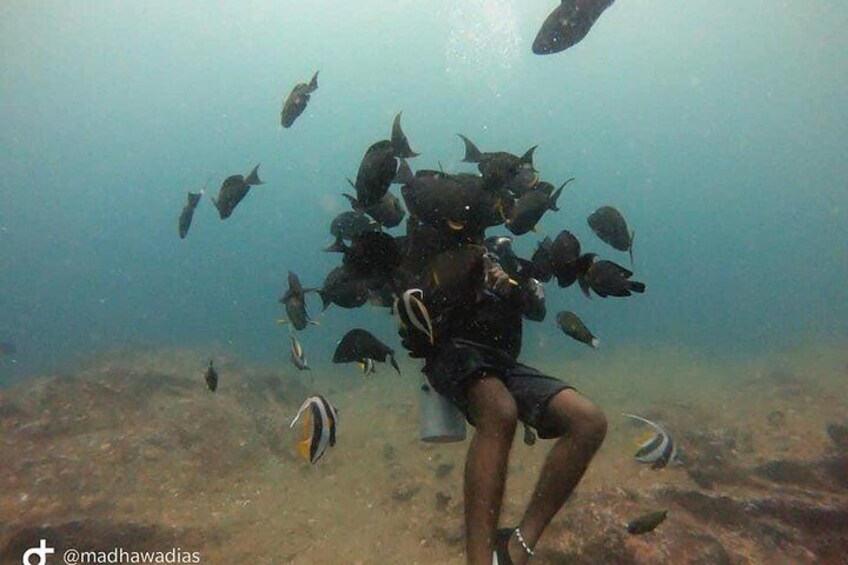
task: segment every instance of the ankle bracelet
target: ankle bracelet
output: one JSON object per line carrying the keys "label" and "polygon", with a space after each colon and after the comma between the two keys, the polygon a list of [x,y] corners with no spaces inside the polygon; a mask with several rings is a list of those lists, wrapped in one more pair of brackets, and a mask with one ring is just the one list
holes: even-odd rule
{"label": "ankle bracelet", "polygon": [[529,547],[525,541],[519,528],[515,527],[515,533],[516,537],[522,547],[529,557],[533,557],[535,554],[534,550]]}

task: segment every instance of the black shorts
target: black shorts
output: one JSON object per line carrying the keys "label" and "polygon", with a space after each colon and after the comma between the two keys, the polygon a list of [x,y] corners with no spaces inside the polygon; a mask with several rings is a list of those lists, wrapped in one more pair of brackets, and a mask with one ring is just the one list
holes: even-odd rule
{"label": "black shorts", "polygon": [[456,339],[440,349],[434,356],[428,358],[423,370],[434,390],[449,399],[465,416],[469,423],[474,424],[469,414],[467,390],[469,385],[484,375],[497,377],[504,383],[516,402],[519,420],[535,428],[540,438],[549,439],[559,435],[554,431],[541,428],[539,423],[551,399],[560,392],[573,387],[560,380],[514,360],[511,356],[495,348],[462,339]]}

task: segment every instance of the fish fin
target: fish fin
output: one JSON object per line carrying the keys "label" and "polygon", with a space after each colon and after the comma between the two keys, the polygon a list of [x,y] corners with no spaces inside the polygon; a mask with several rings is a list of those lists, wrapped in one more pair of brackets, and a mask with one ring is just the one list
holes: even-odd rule
{"label": "fish fin", "polygon": [[587,298],[591,298],[591,295],[589,291],[590,287],[584,276],[578,275],[577,279],[580,288],[583,293]]}
{"label": "fish fin", "polygon": [[413,158],[419,155],[419,153],[414,152],[409,145],[408,140],[401,127],[401,122],[402,110],[394,117],[392,128],[390,141],[396,157],[404,159],[405,158]]}
{"label": "fish fin", "polygon": [[308,437],[298,442],[297,446],[297,450],[300,457],[306,461],[311,461],[310,454],[311,441]]}
{"label": "fish fin", "polygon": [[[364,208],[360,203],[356,197],[347,193],[342,193],[342,196],[348,200],[350,204],[353,211],[362,213],[364,212]],[[348,177],[347,181],[355,190],[355,186]]]}
{"label": "fish fin", "polygon": [[504,211],[504,206],[503,199],[499,197],[497,203],[496,207],[504,223],[508,223],[509,221]]}
{"label": "fish fin", "polygon": [[258,185],[264,184],[264,182],[259,178],[258,173],[258,169],[261,164],[257,164],[252,170],[248,176],[244,180],[245,184],[253,186]]}
{"label": "fish fin", "polygon": [[461,161],[471,163],[479,163],[482,158],[482,154],[479,149],[475,146],[473,142],[465,136],[461,134],[456,134],[461,138],[465,145],[465,156]]}
{"label": "fish fin", "polygon": [[549,201],[548,205],[550,210],[556,211],[560,211],[557,201],[560,196],[562,191],[562,187],[560,187],[549,197]]}
{"label": "fish fin", "polygon": [[596,349],[598,348],[600,344],[600,340],[598,338],[594,337],[591,340],[590,346],[594,349]]}
{"label": "fish fin", "polygon": [[630,241],[628,249],[631,267],[635,266],[634,265],[633,250],[633,242],[635,238],[635,230],[630,231]]}
{"label": "fish fin", "polygon": [[394,367],[398,374],[402,374],[399,366],[393,353],[391,353],[390,356],[390,361],[392,366]]}
{"label": "fish fin", "polygon": [[328,308],[331,303],[331,299],[323,289],[317,291],[322,301],[322,313]]}
{"label": "fish fin", "polygon": [[396,184],[408,184],[414,180],[414,175],[406,159],[400,159],[400,164],[398,168],[397,172],[392,182]]}
{"label": "fish fin", "polygon": [[444,169],[442,165],[441,161],[437,161],[439,168],[440,171],[443,175],[444,173]]}
{"label": "fish fin", "polygon": [[311,93],[317,90],[318,88],[318,83],[317,79],[318,77],[319,71],[316,71],[308,84],[306,92]]}
{"label": "fish fin", "polygon": [[448,227],[452,230],[455,231],[460,231],[464,229],[464,225],[460,222],[453,220],[447,220],[446,222]]}
{"label": "fish fin", "polygon": [[520,159],[521,162],[528,164],[532,167],[533,165],[533,156],[534,152],[539,145],[534,145],[525,152]]}

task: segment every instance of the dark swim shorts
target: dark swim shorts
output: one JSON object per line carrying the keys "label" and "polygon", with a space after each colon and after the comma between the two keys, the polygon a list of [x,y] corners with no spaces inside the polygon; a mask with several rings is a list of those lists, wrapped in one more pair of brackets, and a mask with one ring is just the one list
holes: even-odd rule
{"label": "dark swim shorts", "polygon": [[516,401],[519,420],[535,428],[540,438],[547,439],[558,436],[551,430],[540,429],[539,423],[551,399],[562,390],[575,388],[562,381],[516,361],[509,355],[495,348],[462,339],[455,339],[438,351],[436,355],[428,358],[423,370],[433,388],[452,402],[465,416],[469,423],[474,424],[469,414],[467,391],[469,385],[486,374],[501,379]]}

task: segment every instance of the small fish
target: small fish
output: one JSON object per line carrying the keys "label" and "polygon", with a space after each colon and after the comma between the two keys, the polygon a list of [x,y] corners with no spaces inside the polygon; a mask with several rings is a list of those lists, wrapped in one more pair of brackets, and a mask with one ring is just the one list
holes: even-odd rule
{"label": "small fish", "polygon": [[393,228],[400,224],[406,214],[406,210],[398,197],[393,194],[390,191],[385,193],[379,201],[369,206],[362,206],[355,197],[343,192],[343,196],[348,199],[354,211],[360,213],[366,214],[372,218],[376,227],[382,226],[388,228]]}
{"label": "small fish", "polygon": [[338,343],[333,358],[333,363],[347,363],[352,362],[361,363],[368,359],[383,362],[388,358],[396,371],[400,374],[400,369],[394,355],[394,351],[364,329],[357,328],[349,331]]}
{"label": "small fish", "polygon": [[325,311],[331,303],[344,308],[356,308],[365,304],[369,296],[369,278],[355,276],[350,269],[342,265],[331,270],[325,278],[322,288],[318,291]]}
{"label": "small fish", "polygon": [[587,218],[587,222],[595,234],[603,241],[615,249],[621,251],[629,252],[631,265],[633,264],[632,246],[635,232],[629,231],[626,221],[621,213],[615,208],[611,206],[603,206],[595,211]]}
{"label": "small fish", "polygon": [[188,192],[186,205],[183,208],[179,218],[179,235],[181,239],[184,239],[187,235],[193,219],[194,212],[202,196],[203,191],[195,193],[193,192]]}
{"label": "small fish", "polygon": [[213,392],[215,392],[217,388],[219,378],[217,373],[213,366],[213,362],[214,361],[210,360],[209,365],[205,373],[205,381],[209,389]]}
{"label": "small fish", "polygon": [[264,184],[259,178],[258,173],[259,164],[257,164],[249,174],[245,177],[241,175],[231,175],[224,180],[220,188],[218,199],[212,198],[212,201],[219,213],[221,219],[227,219],[233,212],[236,207],[247,194],[252,186]]}
{"label": "small fish", "polygon": [[335,446],[338,411],[324,396],[318,395],[308,398],[304,401],[290,425],[290,430],[303,415],[303,439],[297,443],[298,454],[305,460],[314,465],[323,456],[328,447]]}
{"label": "small fish", "polygon": [[627,530],[630,534],[639,535],[647,533],[652,531],[662,523],[666,518],[668,513],[667,509],[659,511],[651,512],[638,517],[627,524]]}
{"label": "small fish", "polygon": [[305,289],[303,288],[297,275],[290,270],[288,273],[288,283],[289,287],[283,297],[279,299],[280,303],[284,304],[288,318],[287,322],[291,322],[294,328],[299,331],[305,329],[309,323],[317,323],[311,320],[306,309],[306,303],[305,294],[308,292],[314,292],[316,289]]}
{"label": "small fish", "polygon": [[553,276],[557,278],[558,285],[562,288],[566,288],[575,282],[579,274],[578,263],[581,256],[581,248],[579,240],[569,230],[562,230],[553,241],[548,249],[548,253],[550,260],[550,265]]}
{"label": "small fish", "polygon": [[551,252],[553,245],[553,240],[547,235],[543,240],[537,243],[537,248],[531,257],[532,269],[532,276],[537,279],[543,282],[549,282],[553,276],[553,271],[551,257]]}
{"label": "small fish", "polygon": [[435,344],[435,337],[431,318],[426,306],[423,301],[423,290],[416,288],[406,290],[401,297],[402,308],[395,308],[404,324],[412,327],[427,335],[431,345]]}
{"label": "small fish", "polygon": [[305,357],[305,353],[301,345],[295,336],[291,336],[291,355],[290,360],[295,367],[300,370],[311,370]]}
{"label": "small fish", "polygon": [[515,203],[507,217],[505,223],[506,227],[515,235],[522,235],[534,229],[547,210],[559,211],[557,201],[564,187],[575,179],[571,178],[564,182],[557,190],[550,194],[540,190],[531,190],[522,195]]}
{"label": "small fish", "polygon": [[[476,163],[484,181],[484,186],[489,190],[495,190],[504,189],[516,183],[518,179],[524,179],[528,172],[533,173],[533,156],[536,146],[531,147],[520,157],[504,151],[494,152],[481,152],[471,140],[462,134],[457,134],[462,140],[465,146],[465,155],[462,161],[469,163]],[[533,175],[531,184],[535,182],[536,177]]]}
{"label": "small fish", "polygon": [[548,16],[541,27],[532,45],[533,54],[541,55],[557,53],[566,50],[581,41],[588,33],[603,11],[613,4],[614,0],[562,0],[559,6],[552,12]]}
{"label": "small fish", "polygon": [[599,344],[599,340],[595,337],[578,316],[572,312],[568,311],[562,311],[557,316],[557,324],[564,333],[572,338],[593,348],[597,348]]}
{"label": "small fish", "polygon": [[642,422],[652,427],[655,431],[655,435],[641,444],[635,454],[636,460],[643,463],[650,463],[652,469],[660,469],[665,467],[670,464],[678,463],[676,443],[671,436],[663,427],[656,423],[645,418],[636,415],[624,413],[623,416]]}
{"label": "small fish", "polygon": [[595,260],[596,254],[589,253],[580,257],[588,262],[588,267],[578,272],[579,282],[584,293],[588,296],[589,287],[599,296],[604,298],[609,296],[622,297],[631,296],[632,293],[644,293],[646,288],[644,283],[630,280],[633,272],[611,261],[605,260]]}
{"label": "small fish", "polygon": [[309,83],[299,83],[294,87],[284,103],[281,112],[281,125],[285,128],[289,128],[305,109],[310,99],[311,94],[318,88],[317,76],[319,71],[316,71]]}
{"label": "small fish", "polygon": [[330,232],[336,239],[335,243],[325,249],[325,251],[336,252],[344,252],[345,247],[342,242],[349,241],[354,237],[366,231],[372,231],[379,230],[379,225],[363,213],[358,211],[346,211],[339,214],[331,221],[330,228]]}

